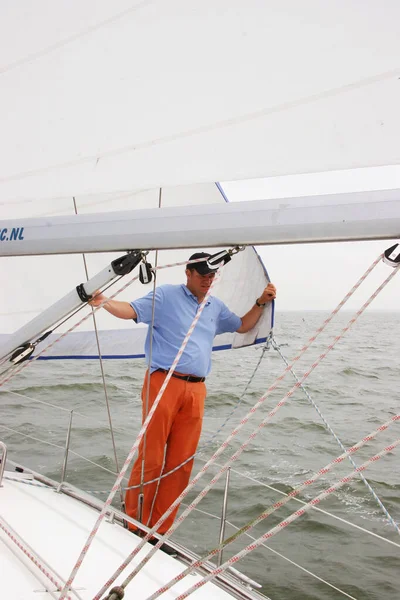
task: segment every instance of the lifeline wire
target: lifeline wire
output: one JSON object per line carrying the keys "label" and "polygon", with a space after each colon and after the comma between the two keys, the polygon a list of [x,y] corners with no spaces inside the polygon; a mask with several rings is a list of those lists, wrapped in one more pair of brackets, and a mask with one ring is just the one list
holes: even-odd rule
{"label": "lifeline wire", "polygon": [[372,432],[331,462],[295,488],[281,500],[276,502],[270,507],[264,510],[261,516],[254,519],[241,528],[233,535],[220,544],[206,555],[195,562],[152,595],[146,600],[153,600],[166,591],[191,572],[199,567],[206,561],[217,554],[223,549],[243,534],[254,528],[257,524],[277,510],[285,505],[307,487],[313,484],[322,476],[329,472],[333,467],[342,462],[351,454],[356,452],[367,443],[374,439],[378,434],[387,429],[394,422],[400,420],[400,415],[396,415]]}
{"label": "lifeline wire", "polygon": [[[124,561],[107,582],[93,600],[99,600],[102,595],[142,548],[146,542],[180,503],[218,457],[226,448],[232,439],[246,423],[289,371],[288,366],[283,373],[276,380],[231,433],[225,441],[188,485],[185,489],[138,545]],[[258,432],[279,409],[300,385],[296,384],[260,424],[250,437],[231,458],[220,471],[181,515],[128,577],[124,583],[128,583],[150,559],[156,551],[170,536],[191,511],[208,492],[221,476],[238,457],[252,439],[256,436]],[[290,367],[300,358],[335,315],[380,261],[384,255],[379,255],[363,275],[339,304],[293,360]],[[309,372],[305,374],[302,381],[306,379],[311,372],[328,353],[370,303],[395,275],[397,268],[386,279],[343,330],[341,335],[336,338],[325,354],[321,355],[317,362],[313,364]]]}
{"label": "lifeline wire", "polygon": [[[282,521],[276,526],[261,536],[254,542],[232,557],[222,565],[203,578],[203,579],[181,595],[177,596],[176,600],[183,600],[210,580],[216,577],[225,571],[230,565],[234,564],[249,553],[257,548],[266,540],[272,537],[277,533],[304,514],[315,505],[320,503],[326,497],[353,479],[360,472],[365,469],[373,463],[377,461],[383,456],[394,450],[400,443],[400,439],[396,439],[393,443],[386,447],[380,452],[373,456],[352,472],[324,491],[300,509],[291,514],[288,518]],[[264,516],[261,514],[260,519]]]}
{"label": "lifeline wire", "polygon": [[[400,535],[400,529],[397,523],[391,516],[387,509],[378,495],[362,473],[360,473],[360,477],[369,491],[389,522],[397,531]],[[329,432],[333,437],[343,452],[347,452],[345,447],[328,422],[325,418],[317,404],[311,397],[307,390],[301,384],[300,386],[308,400],[315,409]],[[284,361],[287,366],[288,362],[284,357],[274,339],[273,339],[272,343]],[[351,455],[347,455],[349,460],[355,470],[357,466]],[[292,368],[290,370],[293,376],[296,381],[299,382],[299,380]]]}

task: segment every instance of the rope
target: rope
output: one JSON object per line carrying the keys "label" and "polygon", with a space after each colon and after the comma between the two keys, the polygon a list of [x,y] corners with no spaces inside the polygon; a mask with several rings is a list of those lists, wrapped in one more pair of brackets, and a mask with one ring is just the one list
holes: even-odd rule
{"label": "rope", "polygon": [[[18,431],[8,427],[1,424],[0,425],[1,428],[21,436],[25,438],[31,439],[40,443],[54,447],[63,451],[65,451],[65,447],[59,445],[54,443],[43,440],[27,434],[24,434]],[[70,449],[69,452],[89,463],[113,475],[118,475],[115,472],[93,461]]]}
{"label": "rope", "polygon": [[[373,532],[334,514],[315,506],[312,508],[318,512],[319,512],[343,523],[349,526],[359,530],[384,542],[394,546],[400,549],[400,544],[389,539],[383,537]],[[288,496],[289,494],[275,487],[258,480],[239,471],[231,468],[231,472],[248,479],[266,488],[284,496]],[[294,496],[291,499],[303,505],[307,503]],[[221,518],[199,509],[194,509],[219,519]],[[218,463],[215,463],[215,466],[223,466]]]}
{"label": "rope", "polygon": [[[30,401],[39,403],[61,411],[64,411],[70,414],[71,410],[67,408],[34,398],[25,394],[21,394],[21,393],[10,390],[6,390],[4,391],[0,391],[0,394],[5,393],[3,394],[8,394],[13,395],[30,400]],[[93,424],[93,417],[74,410],[74,417],[79,416],[85,419],[90,420]],[[114,432],[125,433],[127,429],[118,428],[114,426]],[[99,419],[98,424],[102,426],[104,425]]]}
{"label": "rope", "polygon": [[322,476],[328,473],[333,467],[342,462],[351,454],[356,452],[368,442],[372,440],[380,433],[385,430],[395,421],[400,420],[400,415],[396,415],[389,420],[348,450],[317,472],[310,478],[298,486],[283,499],[275,503],[262,513],[262,519],[258,517],[251,521],[246,525],[238,530],[238,532],[212,550],[205,556],[195,562],[173,579],[148,598],[148,600],[153,600],[166,591],[187,575],[202,565],[209,559],[217,554],[229,544],[251,529],[261,521],[272,514],[277,510],[285,505],[307,487],[313,484]]}
{"label": "rope", "polygon": [[[280,382],[286,375],[286,374],[301,357],[316,339],[324,330],[329,323],[360,286],[367,277],[383,258],[383,254],[380,254],[367,270],[355,284],[320,327],[316,331],[315,335],[310,338],[305,346],[302,347],[299,353],[293,360],[282,375],[275,383]],[[205,449],[215,438],[225,426],[239,405],[242,401],[245,394],[255,375],[264,356],[265,351],[269,349],[269,344],[272,338],[272,332],[263,347],[262,354],[250,379],[237,405],[228,416],[226,420],[219,430],[207,441],[204,447],[198,452],[193,455],[172,470],[165,474],[161,475],[160,479],[165,477],[173,473],[196,456],[203,453]],[[135,489],[140,486],[128,486],[125,490]],[[144,484],[145,485],[156,482],[160,478],[157,478]],[[272,391],[271,387],[268,391]]]}
{"label": "rope", "polygon": [[[138,521],[142,522],[142,515],[144,492],[145,461],[147,437],[147,433],[145,430],[143,438],[143,450],[141,468],[140,493],[138,499],[138,512],[137,517]],[[153,350],[153,336],[155,316],[155,301],[156,289],[157,271],[155,268],[154,273],[151,320],[149,334],[149,349],[148,364],[150,369],[152,362]],[[148,410],[150,390],[150,371],[149,369],[146,388],[145,405],[144,415],[146,419],[148,414]],[[161,478],[158,478],[158,482],[156,491],[154,495],[152,504],[146,525],[148,525],[151,518]],[[159,188],[159,196],[158,207],[161,208],[162,188]],[[155,267],[157,267],[158,257],[158,250],[155,251]]]}
{"label": "rope", "polygon": [[[300,509],[291,514],[288,518],[284,520],[254,541],[219,567],[215,569],[209,574],[182,594],[177,596],[176,600],[183,600],[206,583],[223,573],[229,566],[236,563],[242,558],[260,546],[265,540],[269,539],[275,535],[308,511],[313,506],[319,503],[329,495],[350,481],[363,470],[396,448],[400,443],[400,439],[398,439],[386,447],[379,453],[373,456],[352,472],[324,491]],[[224,541],[223,546],[229,544],[238,534],[236,534]],[[260,522],[264,517],[264,513],[258,517],[257,522]],[[154,597],[154,595],[148,598],[148,600]]]}
{"label": "rope", "polygon": [[[93,320],[93,324],[95,332],[97,348],[98,349],[99,361],[103,386],[103,389],[106,403],[109,426],[115,462],[117,472],[119,472],[119,466],[114,433],[109,400],[104,368],[100,345],[96,317],[93,307],[91,307],[91,311]],[[85,270],[86,280],[89,281],[89,276],[85,254],[83,252],[82,256]],[[119,489],[120,495],[120,501],[122,506],[124,506],[124,500],[122,488]],[[75,213],[78,214],[77,206],[75,198],[73,196],[73,202]]]}
{"label": "rope", "polygon": [[[126,289],[139,278],[139,276],[135,276],[113,294],[105,301],[97,307],[93,308],[93,312],[90,312],[78,322],[48,345],[41,351],[29,360],[23,363],[20,368],[12,372],[10,376],[4,379],[0,380],[0,387],[6,383],[16,375],[35,362],[39,357],[45,353],[58,342],[87,320],[92,314],[104,306],[107,302],[115,297]],[[198,259],[194,259],[189,261],[183,261],[167,264],[157,267],[157,270],[160,269],[175,267],[193,263],[204,262],[206,258],[202,258]],[[86,305],[82,305],[76,312],[82,309]],[[74,315],[70,315],[66,320],[72,317]],[[122,278],[118,278],[118,280]]]}
{"label": "rope", "polygon": [[[105,515],[107,508],[110,504],[121,481],[132,459],[138,448],[148,424],[152,417],[171,377],[181,357],[191,335],[199,319],[211,293],[212,289],[220,275],[220,267],[206,294],[187,333],[171,367],[160,389],[148,415],[143,424],[135,442],[128,455],[121,471],[90,534],[87,540],[64,588],[61,593],[60,600],[64,600],[65,595],[70,587],[96,533]],[[150,536],[143,538],[143,545]]]}
{"label": "rope", "polygon": [[8,475],[4,475],[3,478],[13,482],[22,483],[26,485],[28,485],[36,487],[48,488],[49,487],[43,484],[32,480],[16,478]]}
{"label": "rope", "polygon": [[[235,454],[226,462],[224,466],[191,503],[188,508],[176,520],[147,555],[141,561],[123,583],[125,587],[150,559],[161,545],[166,541],[185,519],[191,511],[207,494],[210,489],[236,460],[251,441],[255,438],[258,433],[285,403],[318,365],[329,353],[380,292],[390,281],[398,271],[397,266],[363,305],[342,331],[340,335],[336,336],[325,352],[315,361],[299,382],[294,385],[291,389],[251,434],[247,441],[243,443]],[[231,440],[245,424],[283,378],[289,369],[287,367],[284,372],[259,400],[225,441],[188,485],[185,489],[137,546],[123,562],[99,593],[93,600],[99,600],[101,596],[116,578],[143,547],[145,543],[158,529],[171,513],[175,509],[204,474],[219,455],[223,453]],[[376,265],[382,257],[379,257],[367,271],[338,306],[342,306],[366,276]],[[318,333],[309,340],[314,340],[323,329],[337,311],[336,309],[317,332]],[[291,367],[311,343],[310,341],[293,361]]]}
{"label": "rope", "polygon": [[[266,341],[257,364],[251,376],[231,413],[229,413],[224,422],[216,432],[210,436],[210,437],[198,451],[174,468],[154,479],[143,483],[144,486],[160,481],[164,478],[174,473],[191,460],[203,454],[207,448],[214,440],[227,424],[242,402],[245,396],[247,391],[255,376],[264,357],[266,351],[270,349],[270,344],[272,333],[271,333]],[[125,491],[139,488],[141,484],[137,484],[137,485],[125,487]],[[96,493],[109,493],[107,492],[93,492]]]}
{"label": "rope", "polygon": [[[394,527],[398,534],[400,534],[400,528],[387,509],[378,495],[361,472],[360,477],[367,488],[391,525]],[[308,391],[302,384],[300,386],[307,398],[319,415],[328,431],[329,431],[343,452],[346,452],[346,449],[342,442],[336,434],[322,413],[315,401],[313,400]],[[273,338],[272,343],[273,347],[277,350],[287,366],[289,364]],[[350,454],[347,457],[355,470],[357,465]],[[290,369],[293,376],[298,383],[299,379],[293,369]]]}
{"label": "rope", "polygon": [[273,335],[271,331],[263,347],[258,361],[249,380],[246,385],[239,399],[234,407],[218,430],[207,440],[201,448],[199,452],[194,455],[195,456],[198,454],[203,454],[205,450],[213,441],[224,428],[227,424],[238,408],[241,404],[250,386],[253,381],[256,374],[265,355],[266,351],[269,351],[271,342]]}
{"label": "rope", "polygon": [[[11,540],[32,562],[46,577],[56,588],[59,592],[63,584],[58,581],[55,577],[54,570],[52,574],[48,567],[44,566],[40,561],[43,560],[36,554],[34,552],[27,543],[22,541],[20,537],[10,525],[0,516],[0,530],[1,528]],[[76,597],[81,600],[81,598],[76,591],[72,590]],[[71,596],[68,596],[67,600],[71,600]],[[57,574],[57,577],[61,578]]]}

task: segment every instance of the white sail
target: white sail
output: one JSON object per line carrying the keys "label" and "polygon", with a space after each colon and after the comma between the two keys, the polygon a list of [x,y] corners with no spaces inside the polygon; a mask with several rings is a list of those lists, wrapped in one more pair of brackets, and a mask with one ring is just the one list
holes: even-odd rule
{"label": "white sail", "polygon": [[[279,4],[266,0],[206,0],[202,2],[146,0],[105,2],[94,0],[53,5],[23,1],[0,6],[1,74],[0,115],[0,198],[4,207],[9,202],[48,198],[58,205],[62,198],[87,194],[121,193],[183,184],[399,164],[400,106],[399,70],[400,40],[398,33],[400,6],[396,0],[366,5],[358,0],[331,2],[285,0]],[[29,19],[29,34],[18,26],[22,20]]]}

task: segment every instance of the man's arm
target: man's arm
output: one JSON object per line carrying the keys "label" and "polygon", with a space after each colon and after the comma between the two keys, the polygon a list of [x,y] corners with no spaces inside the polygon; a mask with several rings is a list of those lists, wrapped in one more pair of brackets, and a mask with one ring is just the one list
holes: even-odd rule
{"label": "man's arm", "polygon": [[95,307],[98,306],[104,302],[106,302],[103,306],[103,308],[113,315],[119,318],[124,319],[136,319],[137,317],[136,311],[133,308],[127,301],[108,300],[104,294],[96,291],[92,298],[89,302],[90,305]]}
{"label": "man's arm", "polygon": [[[259,306],[255,303],[253,307],[241,318],[242,324],[237,331],[239,333],[245,333],[252,329],[256,324],[260,317],[264,309],[264,306]],[[258,303],[262,305],[272,301],[276,296],[276,290],[275,286],[271,283],[269,283],[259,298],[257,299]]]}

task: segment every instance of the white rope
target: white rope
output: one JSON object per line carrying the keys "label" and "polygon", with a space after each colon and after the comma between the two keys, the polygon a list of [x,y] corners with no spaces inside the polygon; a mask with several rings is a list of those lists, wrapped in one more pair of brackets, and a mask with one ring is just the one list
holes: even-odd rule
{"label": "white rope", "polygon": [[[357,599],[331,583],[314,573],[292,560],[287,557],[266,544],[263,543],[262,546],[271,552],[292,565],[324,584],[337,591],[344,596],[349,598],[352,600],[357,600]],[[237,530],[241,529],[231,523],[231,522],[227,521],[225,522]],[[247,532],[244,535],[254,541],[256,539]]]}
{"label": "white rope", "polygon": [[[225,441],[167,510],[138,545],[123,562],[93,600],[98,600],[142,548],[146,542],[187,495],[218,457],[226,448],[235,436],[262,404],[288,372],[288,366],[281,376],[276,379],[274,383],[258,401]],[[151,558],[157,550],[179,526],[193,509],[208,492],[221,476],[240,455],[246,447],[256,436],[260,429],[264,427],[268,420],[274,416],[279,409],[293,393],[298,388],[297,383],[260,424],[248,439],[228,461],[225,465],[182,514],[178,518],[147,555],[141,561],[122,584],[126,586]],[[291,366],[301,357],[336,314],[381,260],[383,255],[380,255],[371,265],[316,332],[293,360]],[[390,275],[349,322],[340,335],[336,337],[325,353],[321,355],[318,359],[304,375],[302,381],[304,381],[312,371],[326,356],[372,301],[394,276],[395,270]]]}
{"label": "white rope", "polygon": [[168,583],[164,585],[147,600],[155,600],[162,593],[168,590],[179,581],[199,567],[203,565],[209,559],[217,554],[230,543],[236,540],[239,536],[253,528],[260,522],[288,503],[292,497],[296,496],[307,487],[314,483],[322,476],[328,473],[333,467],[342,462],[351,454],[356,452],[366,444],[371,441],[380,433],[386,430],[393,423],[400,420],[400,415],[396,415],[357,443],[338,457],[332,461],[290,492],[284,499],[276,502],[271,506],[265,509],[261,516],[253,520],[239,530],[238,533],[228,539],[191,565]]}
{"label": "white rope", "polygon": [[[363,527],[336,515],[317,506],[312,506],[313,510],[330,517],[373,537],[388,544],[392,545],[400,549],[400,544],[394,541],[379,535]],[[234,473],[262,486],[284,496],[288,496],[289,494],[275,487],[258,480],[235,469],[231,468],[231,472]],[[294,496],[289,499],[304,505],[307,503],[306,502]],[[222,467],[221,463],[214,463],[215,466]],[[219,517],[210,514],[209,516]]]}
{"label": "white rope", "polygon": [[[222,565],[203,578],[202,580],[194,585],[181,595],[177,596],[176,600],[183,600],[206,583],[221,574],[231,565],[236,563],[242,558],[260,546],[267,539],[269,539],[307,512],[314,504],[317,504],[326,497],[356,477],[360,471],[365,469],[372,464],[388,453],[393,451],[400,443],[400,439],[397,439],[377,454],[373,456],[362,464],[357,470],[352,472],[324,491],[308,503],[301,509],[293,513],[286,519],[255,540],[254,542],[232,557]],[[263,515],[259,515],[258,522],[262,520]],[[231,537],[225,542],[230,544]],[[147,600],[154,597],[154,595],[148,598]],[[162,594],[164,589],[160,588]],[[233,538],[239,534],[234,534]]]}
{"label": "white rope", "polygon": [[[312,398],[307,389],[300,383],[300,387],[313,407],[315,409],[322,420],[326,428],[333,437],[343,452],[346,452],[346,448],[324,416],[321,410],[317,404]],[[395,520],[391,516],[389,512],[378,495],[362,473],[360,473],[360,477],[364,484],[367,488],[391,525],[393,525],[400,535],[400,529]],[[286,365],[289,366],[289,363],[284,356],[279,347],[273,338],[272,343],[274,347],[279,353]],[[349,453],[347,457],[354,469],[357,469],[357,465]],[[299,383],[299,379],[292,367],[290,371],[294,377],[295,381]]]}
{"label": "white rope", "polygon": [[[63,584],[62,578],[37,554],[6,521],[4,518],[0,517],[0,528],[9,538],[29,559],[46,577],[56,588],[58,590],[60,590]],[[71,590],[78,599],[82,600],[81,596],[74,590]],[[71,600],[71,596],[68,596],[67,600]]]}
{"label": "white rope", "polygon": [[[192,333],[207,303],[213,287],[218,280],[220,275],[220,267],[199,307],[195,316],[169,371],[154,401],[150,411],[142,426],[135,442],[130,451],[119,475],[92,530],[68,579],[67,583],[62,592],[59,600],[63,600],[77,573],[91,543],[105,515],[107,508],[110,504],[121,481],[132,459],[138,448],[149,423],[156,409],[172,375],[180,359]],[[151,537],[148,533],[141,543],[144,544]]]}

